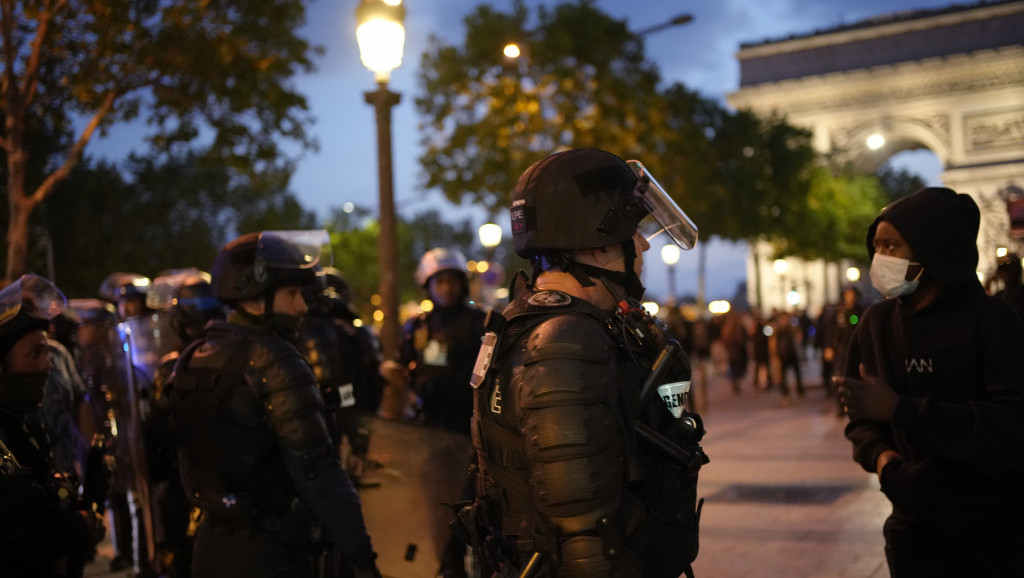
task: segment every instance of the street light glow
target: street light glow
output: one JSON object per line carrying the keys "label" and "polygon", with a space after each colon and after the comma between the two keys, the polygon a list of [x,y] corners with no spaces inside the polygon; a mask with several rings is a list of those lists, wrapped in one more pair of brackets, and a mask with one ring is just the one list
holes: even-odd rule
{"label": "street light glow", "polygon": [[672,243],[664,245],[661,249],[661,258],[664,263],[669,266],[673,266],[678,263],[680,256],[680,248]]}
{"label": "street light glow", "polygon": [[510,59],[516,59],[521,55],[521,51],[519,47],[516,43],[509,43],[504,47],[503,52],[504,56]]}
{"label": "street light glow", "polygon": [[874,133],[867,137],[866,142],[867,147],[871,150],[877,150],[881,148],[885,145],[885,140],[884,136],[879,133]]}
{"label": "street light glow", "polygon": [[848,281],[853,282],[857,282],[861,276],[861,272],[859,268],[851,266],[846,269],[845,276]]}
{"label": "street light glow", "polygon": [[481,244],[486,248],[492,248],[496,247],[500,244],[502,236],[502,230],[500,226],[494,223],[487,223],[480,226],[478,230],[478,234]]}
{"label": "street light glow", "polygon": [[400,0],[362,0],[356,11],[357,25],[356,31],[361,60],[364,66],[375,73],[375,77],[378,82],[388,82],[391,71],[401,66],[404,46],[405,32],[403,23],[405,12]]}

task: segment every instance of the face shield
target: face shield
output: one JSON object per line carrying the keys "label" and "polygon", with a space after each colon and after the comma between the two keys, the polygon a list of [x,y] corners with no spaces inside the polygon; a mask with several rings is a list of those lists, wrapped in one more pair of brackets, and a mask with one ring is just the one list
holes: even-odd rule
{"label": "face shield", "polygon": [[66,305],[66,299],[62,292],[50,281],[40,276],[32,274],[26,274],[0,292],[0,334],[4,325],[16,317],[23,309],[28,316],[42,320],[49,320],[62,312]]}
{"label": "face shield", "polygon": [[265,231],[260,234],[256,252],[256,267],[268,269],[310,269],[332,266],[332,255],[329,234],[324,230]]}
{"label": "face shield", "polygon": [[637,192],[650,213],[638,224],[638,230],[650,242],[660,234],[667,234],[673,243],[683,249],[688,250],[694,247],[698,238],[698,228],[670,197],[656,180],[639,161],[629,159],[626,163],[639,180]]}
{"label": "face shield", "polygon": [[196,268],[186,268],[155,278],[146,297],[146,305],[151,309],[156,310],[169,309],[176,306],[198,310],[212,309],[220,306],[220,301],[211,295],[207,296],[183,297],[180,294],[181,287],[187,284],[203,282],[210,284],[211,276],[207,273]]}

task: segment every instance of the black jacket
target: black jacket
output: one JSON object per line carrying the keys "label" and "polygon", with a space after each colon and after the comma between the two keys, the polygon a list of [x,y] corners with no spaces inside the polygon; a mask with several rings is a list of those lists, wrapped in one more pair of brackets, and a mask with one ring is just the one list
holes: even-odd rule
{"label": "black jacket", "polygon": [[[277,335],[247,324],[235,314],[226,321],[213,321],[194,353],[185,352],[179,362],[171,386],[171,409],[181,447],[179,452],[183,480],[195,504],[205,509],[209,520],[230,526],[247,523],[272,528],[276,519],[288,525],[289,505],[296,496],[324,528],[348,561],[358,566],[372,560],[373,550],[363,522],[360,501],[335,452],[322,414],[324,404],[310,366],[292,343]],[[217,380],[215,389],[201,380],[211,377]],[[216,506],[223,503],[237,504],[226,509]],[[241,514],[236,519],[231,509]]]}

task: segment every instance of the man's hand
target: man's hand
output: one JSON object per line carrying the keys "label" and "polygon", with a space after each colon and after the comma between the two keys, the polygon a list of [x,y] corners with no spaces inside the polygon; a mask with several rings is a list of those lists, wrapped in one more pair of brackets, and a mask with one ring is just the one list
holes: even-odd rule
{"label": "man's hand", "polygon": [[880,421],[891,421],[900,397],[890,386],[880,380],[875,376],[867,373],[863,363],[859,368],[861,380],[838,377],[833,378],[834,384],[838,386],[839,399],[848,416],[852,419],[866,419]]}

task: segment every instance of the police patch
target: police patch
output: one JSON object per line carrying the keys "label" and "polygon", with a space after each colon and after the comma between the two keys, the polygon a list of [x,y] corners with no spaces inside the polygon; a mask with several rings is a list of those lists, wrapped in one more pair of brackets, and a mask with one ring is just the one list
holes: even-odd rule
{"label": "police patch", "polygon": [[567,305],[571,303],[571,297],[567,294],[558,291],[548,290],[543,290],[535,293],[527,300],[530,305],[541,307],[555,307]]}

